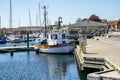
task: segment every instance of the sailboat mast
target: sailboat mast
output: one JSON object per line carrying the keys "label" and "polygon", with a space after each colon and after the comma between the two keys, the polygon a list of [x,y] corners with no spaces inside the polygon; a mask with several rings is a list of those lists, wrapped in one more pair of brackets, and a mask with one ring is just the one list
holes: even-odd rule
{"label": "sailboat mast", "polygon": [[46,36],[46,14],[47,16],[46,6],[43,6],[44,12],[44,16],[45,28],[45,38]]}
{"label": "sailboat mast", "polygon": [[10,10],[9,21],[9,26],[11,29],[12,32],[12,4],[11,0],[10,1]]}
{"label": "sailboat mast", "polygon": [[28,12],[29,12],[29,26],[32,26],[31,16],[30,12],[30,8]]}
{"label": "sailboat mast", "polygon": [[20,22],[20,18],[18,21],[19,23],[19,28],[21,26]]}
{"label": "sailboat mast", "polygon": [[40,7],[40,3],[39,3],[38,7],[39,11],[38,9],[39,13],[39,18],[40,26],[41,28],[41,12]]}
{"label": "sailboat mast", "polygon": [[38,14],[36,14],[36,26],[38,26]]}
{"label": "sailboat mast", "polygon": [[1,15],[0,17],[0,30],[1,28]]}

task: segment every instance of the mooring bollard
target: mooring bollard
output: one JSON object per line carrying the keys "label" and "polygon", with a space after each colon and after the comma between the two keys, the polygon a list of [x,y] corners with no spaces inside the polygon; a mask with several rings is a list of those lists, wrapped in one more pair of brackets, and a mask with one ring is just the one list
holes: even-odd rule
{"label": "mooring bollard", "polygon": [[85,36],[82,36],[80,42],[80,52],[86,53],[87,40]]}

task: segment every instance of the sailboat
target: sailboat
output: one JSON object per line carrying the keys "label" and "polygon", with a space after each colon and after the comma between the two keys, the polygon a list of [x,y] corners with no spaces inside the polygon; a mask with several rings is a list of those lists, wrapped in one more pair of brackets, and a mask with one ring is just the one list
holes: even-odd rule
{"label": "sailboat", "polygon": [[[42,53],[46,53],[50,54],[48,53],[57,54],[62,54],[60,53],[64,54],[68,54],[73,52],[75,47],[74,48],[74,44],[72,44],[68,38],[68,36],[69,36],[67,31],[60,29],[62,30],[58,29],[60,30],[54,29],[50,32],[46,33],[46,19],[44,19],[45,21],[45,37],[39,38],[38,38],[35,40],[33,45],[35,50],[37,50]],[[44,8],[44,9],[46,9],[45,5]],[[44,13],[45,15],[44,16],[46,16],[46,13]],[[43,10],[45,11],[47,10],[45,10]],[[45,18],[47,17],[43,17]]]}
{"label": "sailboat", "polygon": [[11,31],[9,34],[9,36],[7,36],[7,38],[10,42],[15,43],[19,43],[20,42],[20,38],[16,36],[13,32],[12,27],[12,0],[10,0],[10,9],[9,22],[9,27],[11,28],[10,32]]}
{"label": "sailboat", "polygon": [[11,34],[6,38],[12,43],[20,43],[21,41],[20,37],[17,36],[13,34]]}

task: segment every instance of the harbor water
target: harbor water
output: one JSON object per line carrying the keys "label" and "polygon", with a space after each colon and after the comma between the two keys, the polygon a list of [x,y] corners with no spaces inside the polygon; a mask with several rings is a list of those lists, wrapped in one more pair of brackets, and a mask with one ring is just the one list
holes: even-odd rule
{"label": "harbor water", "polygon": [[[10,53],[0,53],[0,80],[87,80],[87,74],[88,74],[90,70],[86,70],[83,72],[78,72],[78,70],[76,62],[75,56],[74,54],[70,55],[63,55],[45,54],[42,53],[36,54],[36,52],[31,51],[27,51],[25,52],[15,52],[11,55]],[[16,45],[19,46],[27,46],[27,43],[21,42],[23,43],[12,43],[0,44],[0,47],[7,47]],[[32,43],[32,42],[30,42],[29,44],[31,47]]]}
{"label": "harbor water", "polygon": [[41,54],[37,54],[34,52],[15,52],[13,56],[9,56],[11,55],[8,53],[4,54],[0,54],[0,80],[79,80],[79,78],[77,70],[75,63],[75,59],[73,55],[55,55]]}
{"label": "harbor water", "polygon": [[[0,54],[0,80],[80,80],[78,73],[77,68],[75,61],[75,56],[73,55],[61,55],[45,54],[40,54],[42,53],[36,54],[35,52],[31,51],[29,52],[14,52],[14,53],[11,57],[10,53],[8,53]],[[17,46],[26,45],[26,43],[7,43],[5,44],[0,44],[0,47],[8,46],[12,46],[17,45]],[[30,45],[32,44],[31,42]]]}

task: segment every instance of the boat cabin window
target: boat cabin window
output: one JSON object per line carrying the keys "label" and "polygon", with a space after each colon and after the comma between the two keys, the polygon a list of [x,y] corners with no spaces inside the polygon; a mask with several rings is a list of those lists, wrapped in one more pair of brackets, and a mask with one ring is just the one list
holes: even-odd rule
{"label": "boat cabin window", "polygon": [[57,34],[53,34],[53,39],[58,39],[58,38]]}
{"label": "boat cabin window", "polygon": [[65,39],[66,35],[64,34],[62,34],[62,39]]}
{"label": "boat cabin window", "polygon": [[65,43],[65,41],[62,41],[62,43]]}
{"label": "boat cabin window", "polygon": [[40,43],[46,45],[47,44],[47,40],[44,40]]}
{"label": "boat cabin window", "polygon": [[53,36],[50,34],[48,34],[47,37],[49,39],[53,39]]}

